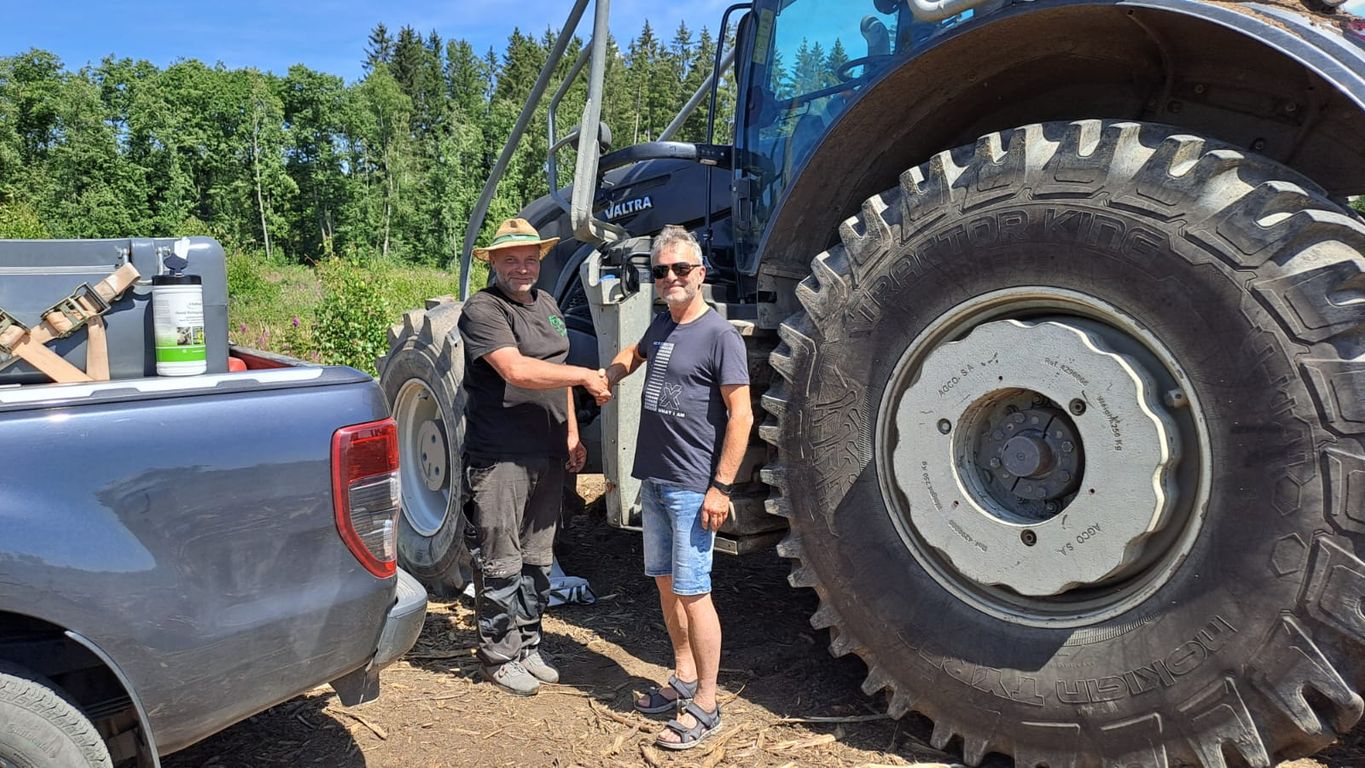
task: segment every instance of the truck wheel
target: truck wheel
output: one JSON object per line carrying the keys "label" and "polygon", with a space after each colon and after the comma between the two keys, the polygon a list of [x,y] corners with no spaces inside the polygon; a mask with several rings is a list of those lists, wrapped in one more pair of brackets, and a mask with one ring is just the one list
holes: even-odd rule
{"label": "truck wheel", "polygon": [[21,766],[25,768],[110,768],[112,763],[105,744],[92,723],[58,690],[47,681],[22,668],[0,662],[0,766]]}
{"label": "truck wheel", "polygon": [[406,312],[402,323],[389,329],[390,353],[377,361],[381,384],[399,431],[402,513],[399,518],[398,552],[400,566],[421,581],[433,595],[443,598],[455,598],[470,580],[470,560],[463,538],[465,520],[463,512],[462,471],[465,396],[462,384],[464,360],[456,328],[462,305],[447,299],[426,309]]}
{"label": "truck wheel", "polygon": [[1225,755],[1254,767],[1321,748],[1360,720],[1365,578],[1365,341],[1365,227],[1299,174],[1266,159],[1161,125],[1084,121],[1035,125],[989,135],[904,173],[898,187],[873,197],[840,230],[840,244],[817,256],[770,362],[781,377],[763,403],[772,416],[762,430],[781,458],[764,476],[776,488],[769,509],[788,518],[792,530],[779,552],[796,560],[789,581],[820,593],[812,625],[830,628],[833,654],[858,653],[869,666],[864,691],[887,690],[894,717],[915,709],[934,720],[933,745],[960,748],[971,765],[993,752],[1013,756],[1019,767],[1225,765]]}

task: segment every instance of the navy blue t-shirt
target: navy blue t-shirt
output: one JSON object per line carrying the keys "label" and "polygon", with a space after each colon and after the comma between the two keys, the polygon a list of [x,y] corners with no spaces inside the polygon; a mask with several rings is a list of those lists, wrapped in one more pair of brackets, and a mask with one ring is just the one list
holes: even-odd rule
{"label": "navy blue t-shirt", "polygon": [[633,473],[634,478],[651,479],[703,492],[710,484],[722,447],[728,413],[721,391],[721,386],[749,384],[745,346],[737,331],[717,313],[711,310],[687,324],[677,324],[667,311],[654,318],[636,348],[648,363]]}

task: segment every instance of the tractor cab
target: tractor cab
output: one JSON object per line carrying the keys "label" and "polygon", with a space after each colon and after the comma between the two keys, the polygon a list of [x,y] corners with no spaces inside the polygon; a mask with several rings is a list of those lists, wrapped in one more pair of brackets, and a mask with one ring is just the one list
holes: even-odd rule
{"label": "tractor cab", "polygon": [[739,248],[753,249],[785,187],[833,123],[870,83],[898,60],[903,59],[938,33],[973,16],[971,10],[937,23],[917,21],[907,3],[883,0],[848,3],[844,0],[761,0],[740,23],[739,37],[742,86],[738,90],[736,141],[737,146],[735,235]]}

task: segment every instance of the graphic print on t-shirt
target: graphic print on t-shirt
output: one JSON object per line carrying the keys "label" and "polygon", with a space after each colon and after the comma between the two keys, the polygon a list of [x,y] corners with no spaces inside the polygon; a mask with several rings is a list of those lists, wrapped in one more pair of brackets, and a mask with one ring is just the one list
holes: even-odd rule
{"label": "graphic print on t-shirt", "polygon": [[649,371],[644,387],[643,406],[646,410],[683,419],[685,415],[681,410],[681,397],[684,387],[679,383],[670,383],[665,380],[667,374],[669,361],[674,349],[674,342],[663,342],[658,344],[650,360]]}

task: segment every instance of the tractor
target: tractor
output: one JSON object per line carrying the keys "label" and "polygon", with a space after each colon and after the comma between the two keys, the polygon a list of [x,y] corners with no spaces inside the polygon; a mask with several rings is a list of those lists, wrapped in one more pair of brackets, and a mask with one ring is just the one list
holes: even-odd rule
{"label": "tractor", "polygon": [[[544,260],[539,284],[563,307],[573,346],[569,362],[597,367],[638,338],[657,308],[647,274],[651,234],[677,223],[698,234],[709,266],[706,298],[745,338],[761,414],[717,548],[737,555],[773,547],[792,562],[790,585],[819,593],[812,626],[828,629],[832,653],[862,657],[868,696],[882,692],[892,717],[918,712],[933,722],[931,743],[975,765],[994,752],[1023,768],[1265,765],[1322,749],[1361,721],[1365,664],[1365,225],[1350,199],[1365,192],[1365,24],[1332,4],[1190,0],[752,0],[726,9],[719,40],[734,34],[733,50],[717,53],[712,76],[658,140],[614,150],[601,117],[609,1],[596,0],[590,40],[569,72],[587,79],[587,105],[573,130],[557,132],[554,114],[568,83],[549,96],[549,194],[520,213],[559,244]],[[458,301],[445,297],[406,314],[378,368],[402,437],[401,563],[439,596],[459,591],[468,575],[460,485],[464,411]],[[641,394],[634,376],[605,407],[579,403],[612,526],[638,526],[638,483],[629,477]],[[470,252],[500,177],[590,3],[577,0],[474,212],[462,255],[467,296]],[[791,76],[802,46],[837,43],[851,55],[821,79]],[[737,84],[732,144],[714,144],[717,86],[723,71]],[[710,143],[671,140],[688,111],[710,99]],[[561,184],[558,155],[573,153],[573,179]]]}

